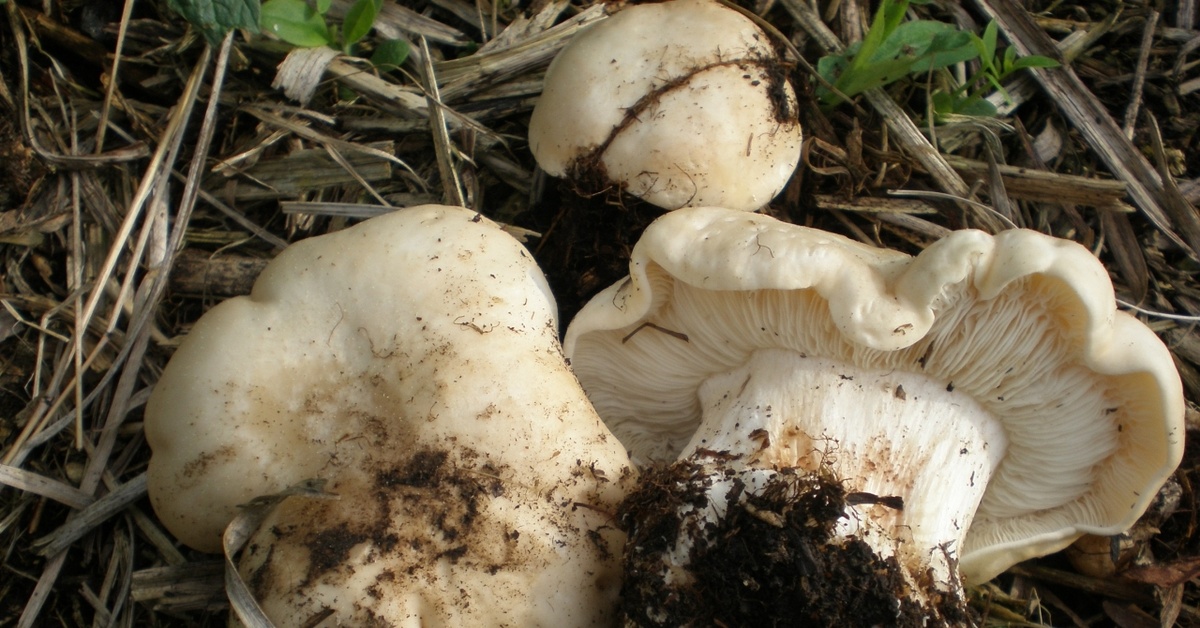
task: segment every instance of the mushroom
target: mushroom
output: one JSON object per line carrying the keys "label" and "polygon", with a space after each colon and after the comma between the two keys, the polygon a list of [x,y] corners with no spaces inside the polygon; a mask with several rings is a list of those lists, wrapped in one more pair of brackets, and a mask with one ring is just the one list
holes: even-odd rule
{"label": "mushroom", "polygon": [[684,206],[715,205],[752,211],[766,205],[786,184],[798,163],[802,136],[795,95],[787,77],[787,70],[766,34],[745,15],[711,0],[672,0],[628,6],[576,36],[551,63],[529,126],[529,146],[542,169],[554,176],[563,176],[598,187],[613,186],[668,210]]}
{"label": "mushroom", "polygon": [[[591,299],[567,329],[564,349],[595,408],[639,464],[680,458],[664,475],[646,474],[650,487],[626,505],[633,570],[626,591],[666,590],[633,612],[654,625],[674,624],[703,603],[699,565],[706,551],[742,547],[721,523],[735,516],[765,522],[767,532],[794,523],[823,550],[764,547],[759,558],[778,559],[800,575],[834,568],[821,562],[833,548],[868,573],[903,576],[904,585],[892,603],[893,618],[915,615],[953,625],[962,611],[959,572],[970,582],[984,582],[1018,561],[1060,550],[1084,533],[1115,534],[1133,524],[1181,459],[1183,441],[1182,387],[1168,350],[1148,327],[1117,309],[1104,266],[1077,244],[1024,229],[991,236],[977,231],[957,231],[913,257],[757,215],[713,208],[690,208],[668,214],[649,226],[633,250],[629,277]],[[844,597],[880,582],[829,582],[852,614],[865,602]],[[837,504],[828,522],[796,504]],[[775,599],[803,583],[776,578]],[[867,543],[876,559],[861,559],[861,543]],[[811,609],[794,606],[788,611],[800,618]],[[667,542],[645,540],[651,528]],[[767,589],[762,576],[743,578]],[[746,590],[722,596],[767,595]],[[831,614],[812,620],[839,623]]]}
{"label": "mushroom", "polygon": [[618,554],[624,536],[607,524],[631,477],[625,452],[598,419],[564,360],[558,341],[555,304],[543,276],[526,250],[493,223],[464,208],[427,206],[399,211],[291,246],[270,263],[249,295],[222,302],[202,317],[172,358],[147,404],[145,428],[153,453],[148,474],[152,505],[168,529],[187,544],[204,551],[219,550],[219,536],[239,504],[311,478],[321,478],[337,499],[286,498],[248,543],[239,568],[266,612],[277,624],[300,625],[324,613],[337,625],[595,626],[611,623],[619,584]]}

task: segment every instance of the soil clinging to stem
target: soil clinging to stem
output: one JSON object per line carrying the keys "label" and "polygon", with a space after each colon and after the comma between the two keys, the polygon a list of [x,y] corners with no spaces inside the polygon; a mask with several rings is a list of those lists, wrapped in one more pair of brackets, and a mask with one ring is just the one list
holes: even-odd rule
{"label": "soil clinging to stem", "polygon": [[[928,590],[912,596],[895,556],[881,558],[866,542],[855,537],[837,538],[834,525],[844,515],[848,496],[840,482],[826,475],[789,469],[764,474],[762,470],[736,471],[722,459],[715,470],[710,456],[705,465],[690,458],[644,470],[639,488],[624,500],[617,517],[629,536],[624,564],[625,581],[622,590],[622,616],[626,626],[762,626],[813,625],[962,626],[975,624],[963,599],[928,586]],[[727,483],[723,501],[714,484]],[[913,600],[930,599],[928,608]]]}

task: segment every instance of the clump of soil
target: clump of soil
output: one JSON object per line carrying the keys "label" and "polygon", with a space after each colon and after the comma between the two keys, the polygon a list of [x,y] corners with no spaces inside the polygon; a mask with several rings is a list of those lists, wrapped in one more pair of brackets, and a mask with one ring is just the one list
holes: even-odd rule
{"label": "clump of soil", "polygon": [[[638,490],[627,497],[619,512],[619,521],[628,534],[621,608],[626,626],[760,626],[813,625],[960,626],[973,624],[960,597],[935,590],[912,596],[896,557],[882,558],[861,539],[836,537],[834,525],[844,514],[847,496],[841,484],[829,477],[797,471],[735,471],[724,466],[685,460],[645,470]],[[927,608],[913,600],[920,598],[934,600]]]}

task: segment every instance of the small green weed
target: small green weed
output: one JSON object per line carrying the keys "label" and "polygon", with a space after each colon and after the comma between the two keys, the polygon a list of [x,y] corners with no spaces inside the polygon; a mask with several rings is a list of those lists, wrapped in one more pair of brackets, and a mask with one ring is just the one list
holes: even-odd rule
{"label": "small green weed", "polygon": [[1058,61],[1039,55],[1033,55],[1017,58],[1015,49],[1010,46],[1001,53],[997,51],[998,28],[994,21],[988,24],[982,37],[971,33],[972,42],[978,52],[982,71],[950,91],[938,90],[931,93],[931,102],[934,115],[939,118],[951,114],[990,116],[996,115],[996,109],[985,97],[988,90],[993,89],[1004,95],[1007,101],[1008,95],[1002,84],[1014,73],[1025,68],[1050,68],[1059,66]]}
{"label": "small green weed", "polygon": [[[331,46],[351,55],[355,45],[369,33],[382,6],[382,0],[357,0],[347,11],[339,32],[328,23],[325,17],[333,0],[268,0],[261,6],[261,24],[262,30],[273,34],[286,42],[299,47]],[[403,63],[409,52],[407,44],[400,40],[386,40],[376,48],[371,60],[375,66],[397,66]]]}
{"label": "small green weed", "polygon": [[[259,0],[168,0],[168,5],[204,34],[207,39],[214,44],[219,43],[226,33],[234,29],[244,29],[255,33],[266,31],[295,46],[306,47],[331,46],[351,55],[354,48],[370,31],[382,7],[383,0],[358,0],[349,8],[339,30],[332,27],[325,19],[333,0],[268,0],[264,3]],[[401,40],[386,40],[377,45],[370,60],[377,67],[386,68],[400,66],[410,53],[407,43]]]}
{"label": "small green weed", "polygon": [[[931,95],[935,116],[942,117],[950,114],[995,115],[996,111],[983,97],[988,89],[995,88],[1003,92],[1002,81],[1019,69],[1057,66],[1054,60],[1039,56],[1016,57],[1015,50],[1009,46],[1001,56],[997,54],[997,28],[994,22],[987,25],[983,37],[962,31],[949,24],[933,20],[903,20],[911,2],[907,0],[882,0],[864,40],[840,54],[823,57],[818,61],[817,72],[841,94],[849,98],[875,87],[882,87],[915,74],[932,73],[957,63],[979,59],[982,71],[961,85],[935,90]],[[837,105],[842,99],[835,91],[820,87],[817,98],[827,107]],[[928,4],[930,0],[911,0],[915,4]]]}

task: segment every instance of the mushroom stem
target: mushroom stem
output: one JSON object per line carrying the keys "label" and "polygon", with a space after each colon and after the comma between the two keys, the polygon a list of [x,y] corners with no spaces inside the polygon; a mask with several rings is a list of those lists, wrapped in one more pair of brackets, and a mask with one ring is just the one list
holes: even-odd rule
{"label": "mushroom stem", "polygon": [[[956,557],[989,480],[1006,450],[1006,437],[998,422],[968,395],[953,392],[952,386],[911,372],[869,370],[784,349],[762,349],[738,368],[709,377],[698,391],[703,412],[701,424],[676,465],[673,487],[687,496],[679,510],[681,534],[663,557],[659,574],[668,590],[682,582],[692,589],[700,577],[691,567],[719,536],[723,545],[735,534],[745,543],[759,543],[754,529],[743,524],[730,531],[725,525],[739,509],[777,529],[796,521],[802,529],[827,531],[820,553],[828,558],[833,547],[850,569],[842,589],[875,589],[892,599],[873,599],[874,606],[895,613],[887,622],[917,620],[925,625],[960,624],[966,616]],[[862,599],[845,597],[847,612],[864,603]],[[817,505],[835,504],[825,512],[801,512]],[[885,583],[892,591],[880,590],[880,574],[891,574]],[[827,623],[841,619],[836,615],[811,618]],[[862,543],[871,550],[869,558],[862,555]],[[776,547],[759,551],[769,558]],[[790,598],[798,592],[778,591]],[[782,578],[783,587],[796,586]]]}

